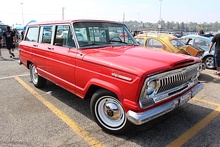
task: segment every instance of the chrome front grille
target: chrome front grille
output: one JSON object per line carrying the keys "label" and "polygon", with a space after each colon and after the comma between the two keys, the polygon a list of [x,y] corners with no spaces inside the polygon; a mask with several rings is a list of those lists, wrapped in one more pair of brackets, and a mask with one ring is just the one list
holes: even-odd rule
{"label": "chrome front grille", "polygon": [[174,74],[169,74],[165,76],[158,79],[158,83],[159,85],[158,89],[156,93],[160,93],[167,90],[177,87],[181,85],[182,85],[188,81],[192,79],[196,76],[197,72],[197,71],[196,67],[188,68],[181,70],[178,72],[172,73]]}
{"label": "chrome front grille", "polygon": [[141,109],[142,108],[144,108],[152,106],[156,103],[158,103],[164,100],[168,99],[184,92],[191,88],[199,82],[198,77],[200,73],[202,65],[201,63],[198,63],[193,65],[170,71],[150,76],[146,79],[140,95],[139,101]]}

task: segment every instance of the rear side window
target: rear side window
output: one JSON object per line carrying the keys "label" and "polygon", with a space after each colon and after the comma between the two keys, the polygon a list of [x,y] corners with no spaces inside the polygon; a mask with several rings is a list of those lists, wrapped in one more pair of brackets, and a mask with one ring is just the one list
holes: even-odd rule
{"label": "rear side window", "polygon": [[52,26],[42,26],[41,29],[42,33],[41,38],[42,36],[42,43],[49,43],[50,45],[52,38]]}
{"label": "rear side window", "polygon": [[209,42],[208,41],[197,38],[194,40],[194,45],[202,47],[203,46],[209,46]]}
{"label": "rear side window", "polygon": [[27,33],[27,34],[24,40],[26,41],[37,42],[38,41],[38,37],[39,29],[38,27],[29,27]]}
{"label": "rear side window", "polygon": [[159,41],[155,39],[148,39],[147,43],[147,47],[160,48],[162,48],[162,43]]}

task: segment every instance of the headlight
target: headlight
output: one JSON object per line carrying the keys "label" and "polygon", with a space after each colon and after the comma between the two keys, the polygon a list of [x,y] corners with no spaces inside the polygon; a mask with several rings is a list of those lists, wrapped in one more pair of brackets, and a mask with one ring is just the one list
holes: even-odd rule
{"label": "headlight", "polygon": [[155,90],[157,85],[156,81],[149,81],[147,84],[147,95],[151,95],[154,91]]}
{"label": "headlight", "polygon": [[195,81],[197,78],[198,80],[198,78],[200,75],[203,68],[203,65],[202,64],[198,64],[196,68],[195,74],[193,75],[192,76],[190,80],[193,81]]}
{"label": "headlight", "polygon": [[196,77],[197,79],[200,75],[203,68],[203,65],[201,64],[199,64],[198,68],[197,66],[197,72]]}
{"label": "headlight", "polygon": [[156,81],[152,79],[153,80],[145,81],[145,85],[143,86],[141,94],[139,100],[140,107],[143,108],[149,107],[153,105],[154,105],[153,95],[157,87],[157,83]]}

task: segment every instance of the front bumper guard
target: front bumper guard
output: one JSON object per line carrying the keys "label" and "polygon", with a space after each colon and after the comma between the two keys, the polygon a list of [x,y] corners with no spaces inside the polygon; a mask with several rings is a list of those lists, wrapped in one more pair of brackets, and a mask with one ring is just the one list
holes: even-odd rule
{"label": "front bumper guard", "polygon": [[[203,84],[201,83],[199,83],[190,90],[181,96],[175,99],[164,104],[149,110],[145,111],[146,112],[137,113],[133,111],[129,110],[127,113],[127,117],[129,121],[136,125],[140,125],[152,120],[167,113],[180,106],[184,103],[185,103],[190,99],[194,97],[198,92],[202,90],[203,86]],[[185,97],[189,97],[189,99],[181,101],[182,98],[187,98]]]}

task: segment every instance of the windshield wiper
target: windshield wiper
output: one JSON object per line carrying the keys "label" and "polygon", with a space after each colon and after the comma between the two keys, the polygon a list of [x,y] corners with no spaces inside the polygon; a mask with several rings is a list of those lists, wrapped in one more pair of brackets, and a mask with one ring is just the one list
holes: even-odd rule
{"label": "windshield wiper", "polygon": [[88,44],[80,45],[80,48],[91,48],[91,47],[95,48],[99,48],[112,46],[112,45],[104,43],[99,44],[101,43],[92,43]]}
{"label": "windshield wiper", "polygon": [[80,45],[80,47],[84,47],[91,46],[103,45],[104,44],[96,43],[89,43],[91,44],[86,44]]}
{"label": "windshield wiper", "polygon": [[129,46],[140,46],[138,44],[130,43],[125,42],[121,40],[109,40],[108,42],[112,44],[112,43],[116,42],[128,45]]}
{"label": "windshield wiper", "polygon": [[111,43],[116,42],[125,44],[129,44],[129,43],[119,40],[110,40],[107,42]]}

